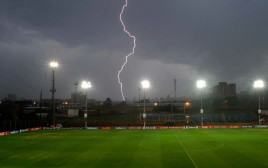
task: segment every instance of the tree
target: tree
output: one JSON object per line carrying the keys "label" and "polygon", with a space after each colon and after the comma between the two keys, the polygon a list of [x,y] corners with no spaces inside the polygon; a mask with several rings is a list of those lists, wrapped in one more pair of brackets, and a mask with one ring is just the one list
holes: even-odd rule
{"label": "tree", "polygon": [[223,100],[223,98],[217,97],[212,100],[212,105],[214,109],[219,109],[221,107]]}
{"label": "tree", "polygon": [[[148,98],[149,99],[145,99],[145,103],[150,103],[150,99]],[[138,102],[140,103],[144,103],[144,99],[143,99]]]}
{"label": "tree", "polygon": [[[174,112],[178,112],[178,108],[177,110],[176,106],[169,104],[170,105],[161,106],[157,106],[154,108],[153,108],[152,112],[169,112],[173,111]],[[171,107],[172,105],[172,109]]]}
{"label": "tree", "polygon": [[109,98],[107,98],[103,103],[103,107],[106,108],[113,106],[112,105],[112,100]]}
{"label": "tree", "polygon": [[4,120],[10,120],[14,121],[18,119],[17,113],[16,110],[16,106],[11,102],[4,102],[6,103],[2,103],[0,107],[1,119]]}
{"label": "tree", "polygon": [[235,106],[239,104],[239,101],[237,97],[235,96],[231,96],[233,97],[227,97],[226,99],[229,107],[230,106]]}
{"label": "tree", "polygon": [[120,106],[126,106],[126,101],[122,101],[119,105]]}

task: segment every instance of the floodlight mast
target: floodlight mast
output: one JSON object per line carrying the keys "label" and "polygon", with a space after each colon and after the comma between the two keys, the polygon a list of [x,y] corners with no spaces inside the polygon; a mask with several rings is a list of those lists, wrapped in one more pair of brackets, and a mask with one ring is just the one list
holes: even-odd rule
{"label": "floodlight mast", "polygon": [[58,66],[58,63],[55,61],[51,61],[53,62],[49,62],[51,63],[49,64],[52,70],[52,89],[50,90],[52,93],[52,103],[53,119],[53,126],[55,130],[55,91],[56,93],[55,84],[55,70]]}
{"label": "floodlight mast", "polygon": [[91,83],[88,81],[82,81],[82,82],[81,86],[83,90],[84,88],[86,92],[85,99],[86,97],[85,110],[84,114],[85,122],[85,129],[87,129],[87,92],[90,87],[91,89]]}
{"label": "floodlight mast", "polygon": [[149,81],[145,80],[141,82],[142,87],[144,91],[144,111],[143,115],[144,123],[144,129],[146,129],[146,117],[145,102],[145,90],[149,88],[150,86],[150,85]]}
{"label": "floodlight mast", "polygon": [[190,103],[191,102],[186,101],[185,103],[184,101],[184,109],[185,121],[186,123],[184,124],[188,125],[188,120],[189,122],[188,117],[186,114],[186,107],[189,107]]}
{"label": "floodlight mast", "polygon": [[185,102],[184,103],[184,113],[186,117],[186,105],[187,107],[191,104],[187,101]]}
{"label": "floodlight mast", "polygon": [[206,82],[203,80],[198,80],[196,84],[197,88],[199,88],[201,91],[201,105],[200,109],[201,117],[201,126],[203,126],[203,107],[202,96],[202,92],[203,88],[207,87],[206,86]]}
{"label": "floodlight mast", "polygon": [[253,87],[257,89],[258,91],[258,109],[259,121],[259,125],[261,125],[261,116],[260,118],[261,114],[261,107],[260,103],[261,99],[260,94],[260,88],[261,90],[264,86],[264,82],[261,80],[256,80],[254,83]]}
{"label": "floodlight mast", "polygon": [[56,61],[52,61],[51,63],[50,61],[50,66],[53,70],[54,69],[58,67],[58,63]]}

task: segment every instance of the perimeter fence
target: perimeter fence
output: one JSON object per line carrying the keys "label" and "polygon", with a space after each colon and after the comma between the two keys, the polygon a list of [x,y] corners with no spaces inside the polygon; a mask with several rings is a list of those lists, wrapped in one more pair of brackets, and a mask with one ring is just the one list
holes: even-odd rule
{"label": "perimeter fence", "polygon": [[[116,126],[144,126],[144,119],[142,114],[104,114],[95,116],[90,114],[87,119],[80,117],[70,118],[56,117],[56,124],[60,124],[64,127],[87,127]],[[147,114],[145,120],[147,126],[186,126],[184,125],[193,126],[201,126],[202,114],[170,114],[164,113],[166,114]],[[232,124],[237,125],[237,124],[244,125],[251,125],[258,124],[259,118],[258,114],[252,113],[246,113],[230,114],[227,113],[223,114],[203,114],[203,121],[204,125],[228,125]],[[45,119],[41,119],[37,120],[22,120],[14,121],[8,120],[0,121],[0,132],[7,131],[17,130],[29,128],[40,127],[51,127],[52,125],[51,120]],[[261,116],[262,123],[267,122],[267,116]]]}

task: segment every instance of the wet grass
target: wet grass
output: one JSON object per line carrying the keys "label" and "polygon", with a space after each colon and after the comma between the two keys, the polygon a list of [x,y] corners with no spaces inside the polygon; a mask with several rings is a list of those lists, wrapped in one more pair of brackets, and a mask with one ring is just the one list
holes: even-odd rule
{"label": "wet grass", "polygon": [[148,167],[161,167],[165,168],[170,167],[229,167],[268,167],[268,162],[267,158],[268,150],[268,129],[210,129],[208,130],[48,130],[36,131],[0,137],[0,167],[89,167],[102,168],[112,167],[116,168],[125,167],[137,168]]}

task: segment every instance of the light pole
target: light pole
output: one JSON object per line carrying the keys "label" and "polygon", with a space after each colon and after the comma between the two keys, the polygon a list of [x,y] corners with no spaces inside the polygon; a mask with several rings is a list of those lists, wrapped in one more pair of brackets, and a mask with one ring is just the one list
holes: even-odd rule
{"label": "light pole", "polygon": [[145,90],[149,88],[150,86],[149,81],[145,80],[141,82],[142,87],[144,90],[144,111],[143,115],[144,123],[144,129],[146,129],[146,117],[145,102]]}
{"label": "light pole", "polygon": [[189,102],[185,102],[184,105],[184,113],[186,116],[186,105],[187,107],[191,104]]}
{"label": "light pole", "polygon": [[201,106],[200,110],[201,116],[201,126],[203,126],[203,109],[202,94],[202,89],[206,87],[206,82],[203,80],[198,80],[196,84],[197,88],[199,88],[201,91]]}
{"label": "light pole", "polygon": [[[139,93],[139,97],[138,108],[138,112],[139,114],[141,109],[140,105],[141,101],[140,103],[140,96],[141,88],[138,88]],[[140,122],[141,120],[141,115],[140,117]]]}
{"label": "light pole", "polygon": [[52,93],[52,103],[53,119],[53,126],[55,130],[55,91],[56,93],[55,84],[55,70],[58,66],[58,63],[56,61],[52,61],[51,63],[50,61],[50,66],[52,70],[52,89],[50,90]]}
{"label": "light pole", "polygon": [[187,123],[188,118],[187,120],[186,113],[186,105],[187,107],[191,104],[189,102],[185,102],[184,105],[184,112],[186,120]]}
{"label": "light pole", "polygon": [[85,128],[87,128],[87,94],[88,88],[91,88],[91,83],[88,81],[82,81],[81,87],[86,90],[86,93],[85,98],[86,96],[85,110],[84,116],[85,120]]}
{"label": "light pole", "polygon": [[258,109],[259,121],[259,125],[261,125],[261,117],[260,119],[261,112],[260,99],[261,99],[260,96],[260,88],[261,90],[264,86],[264,82],[261,80],[257,80],[255,81],[253,87],[254,85],[254,88],[258,89]]}

